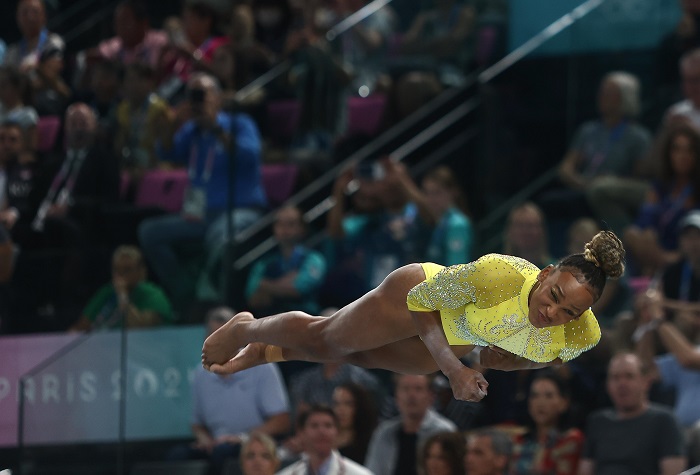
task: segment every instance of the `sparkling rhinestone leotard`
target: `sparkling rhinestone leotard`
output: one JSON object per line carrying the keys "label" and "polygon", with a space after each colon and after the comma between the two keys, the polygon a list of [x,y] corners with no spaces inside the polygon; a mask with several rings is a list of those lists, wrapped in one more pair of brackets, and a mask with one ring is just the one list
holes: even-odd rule
{"label": "sparkling rhinestone leotard", "polygon": [[542,328],[533,327],[528,318],[528,299],[539,272],[537,267],[524,259],[497,254],[490,254],[470,263],[445,267],[431,263],[421,263],[427,278],[408,293],[407,302],[409,310],[421,312],[440,311],[442,325],[450,345],[494,345],[535,362],[548,362],[558,358],[565,362],[573,359],[597,344],[600,339],[600,328],[592,311],[588,309],[578,318],[564,325]]}

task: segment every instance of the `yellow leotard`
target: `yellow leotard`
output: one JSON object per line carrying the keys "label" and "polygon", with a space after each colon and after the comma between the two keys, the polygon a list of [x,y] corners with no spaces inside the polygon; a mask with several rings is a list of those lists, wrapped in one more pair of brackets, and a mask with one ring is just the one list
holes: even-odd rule
{"label": "yellow leotard", "polygon": [[446,267],[431,263],[421,263],[427,278],[408,293],[407,302],[409,310],[421,312],[440,311],[442,325],[450,345],[494,345],[535,362],[550,362],[558,357],[565,361],[572,360],[598,343],[601,335],[600,328],[592,311],[588,309],[578,318],[564,325],[536,329],[528,319],[528,299],[539,272],[537,267],[524,259],[497,254],[489,254],[473,262]]}

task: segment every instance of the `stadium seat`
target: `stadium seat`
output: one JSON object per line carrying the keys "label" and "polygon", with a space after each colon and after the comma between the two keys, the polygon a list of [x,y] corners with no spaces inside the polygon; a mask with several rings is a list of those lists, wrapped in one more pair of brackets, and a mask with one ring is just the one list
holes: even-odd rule
{"label": "stadium seat", "polygon": [[294,190],[298,173],[298,169],[296,165],[292,164],[266,164],[262,166],[262,181],[269,203],[271,207],[276,207],[281,205],[290,197]]}
{"label": "stadium seat", "polygon": [[386,103],[386,97],[382,94],[374,94],[367,97],[350,97],[348,100],[348,129],[346,135],[351,136],[358,135],[373,136],[377,134],[381,125]]}
{"label": "stadium seat", "polygon": [[157,207],[169,212],[179,212],[182,207],[185,190],[189,182],[187,171],[183,169],[176,170],[153,170],[146,173],[143,177],[136,194],[135,203],[137,207]]}
{"label": "stadium seat", "polygon": [[61,125],[61,118],[58,116],[45,116],[39,118],[37,125],[38,142],[37,147],[40,152],[49,152],[54,148]]}
{"label": "stadium seat", "polygon": [[269,130],[274,139],[288,141],[293,137],[296,131],[300,118],[301,105],[298,100],[292,99],[290,100],[282,100],[272,101],[268,104],[267,109],[268,130]]}

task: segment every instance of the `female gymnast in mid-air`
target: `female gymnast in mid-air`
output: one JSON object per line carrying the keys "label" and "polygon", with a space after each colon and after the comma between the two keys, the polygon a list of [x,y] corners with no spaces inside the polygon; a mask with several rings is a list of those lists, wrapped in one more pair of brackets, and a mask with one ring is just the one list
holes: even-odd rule
{"label": "female gymnast in mid-air", "polygon": [[569,361],[597,344],[600,338],[600,328],[590,308],[601,295],[607,278],[618,278],[624,271],[624,249],[619,239],[610,231],[601,231],[587,244],[583,253],[571,255],[541,270],[524,259],[496,254],[489,254],[471,263],[446,267],[430,263],[406,265],[394,271],[377,287],[329,317],[313,316],[297,311],[256,319],[248,312],[239,313],[205,340],[202,356],[203,367],[218,374],[230,374],[264,363],[291,360],[318,362],[342,362],[370,368],[381,368],[400,373],[423,374],[441,370],[449,379],[456,399],[479,401],[486,395],[488,384],[482,374],[462,364],[459,359],[479,345],[481,366],[502,370],[533,369]]}

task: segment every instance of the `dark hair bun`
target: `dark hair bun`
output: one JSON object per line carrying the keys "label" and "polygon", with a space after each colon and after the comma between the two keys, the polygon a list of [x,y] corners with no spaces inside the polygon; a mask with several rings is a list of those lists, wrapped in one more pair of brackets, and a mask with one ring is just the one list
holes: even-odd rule
{"label": "dark hair bun", "polygon": [[584,258],[598,267],[605,273],[607,277],[614,278],[620,277],[624,272],[624,267],[625,250],[621,241],[612,231],[601,231],[593,237],[591,241],[585,245]]}

